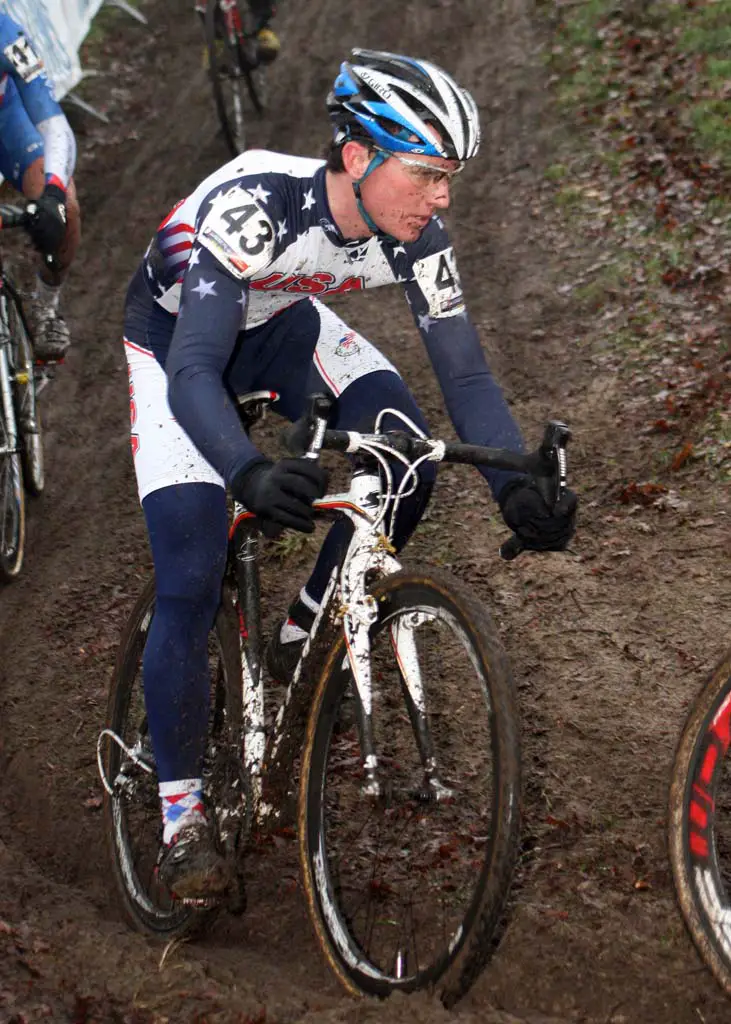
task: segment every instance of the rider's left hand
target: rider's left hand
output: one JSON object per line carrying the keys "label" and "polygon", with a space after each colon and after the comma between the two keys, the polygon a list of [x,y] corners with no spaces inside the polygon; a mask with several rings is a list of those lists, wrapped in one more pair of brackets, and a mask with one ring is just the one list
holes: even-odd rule
{"label": "rider's left hand", "polygon": [[56,255],[65,238],[67,226],[66,195],[58,185],[47,185],[40,198],[27,204],[26,211],[30,216],[28,231],[35,246],[45,255]]}
{"label": "rider's left hand", "polygon": [[499,503],[504,520],[519,538],[525,548],[538,551],[549,550],[564,550],[574,533],[578,498],[573,491],[566,489],[560,499],[551,510],[535,484],[529,480],[522,478],[509,482],[500,493]]}

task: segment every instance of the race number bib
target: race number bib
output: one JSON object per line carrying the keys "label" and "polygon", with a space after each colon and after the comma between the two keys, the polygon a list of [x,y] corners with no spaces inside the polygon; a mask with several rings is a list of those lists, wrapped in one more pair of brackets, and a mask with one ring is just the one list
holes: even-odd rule
{"label": "race number bib", "polygon": [[28,84],[43,72],[44,68],[43,62],[33,49],[30,43],[24,35],[20,35],[17,39],[2,50],[4,55],[20,78]]}
{"label": "race number bib", "polygon": [[413,268],[415,278],[428,304],[429,316],[436,319],[458,315],[464,311],[465,307],[461,284],[452,247],[440,251],[415,262]]}
{"label": "race number bib", "polygon": [[275,244],[275,231],[271,220],[249,191],[236,186],[222,198],[214,202],[199,231],[197,240],[215,256],[233,276],[239,279],[247,278],[263,269],[271,262]]}

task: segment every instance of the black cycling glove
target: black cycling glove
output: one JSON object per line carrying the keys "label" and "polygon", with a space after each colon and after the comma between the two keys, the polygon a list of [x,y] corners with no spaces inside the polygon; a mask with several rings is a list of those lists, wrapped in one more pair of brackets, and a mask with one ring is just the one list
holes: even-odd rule
{"label": "black cycling glove", "polygon": [[328,481],[328,472],[314,459],[285,458],[276,463],[261,461],[247,467],[235,477],[231,485],[231,491],[234,497],[260,518],[307,533],[314,532],[312,502],[325,494]]}
{"label": "black cycling glove", "polygon": [[573,491],[566,489],[557,504],[551,509],[534,483],[522,477],[510,482],[503,488],[499,498],[499,504],[505,522],[516,534],[525,548],[539,551],[546,550],[564,550],[574,533],[578,498]]}
{"label": "black cycling glove", "polygon": [[30,217],[28,232],[36,248],[46,255],[56,255],[65,238],[67,226],[66,195],[60,187],[52,184],[47,186],[40,198],[27,204],[26,211]]}

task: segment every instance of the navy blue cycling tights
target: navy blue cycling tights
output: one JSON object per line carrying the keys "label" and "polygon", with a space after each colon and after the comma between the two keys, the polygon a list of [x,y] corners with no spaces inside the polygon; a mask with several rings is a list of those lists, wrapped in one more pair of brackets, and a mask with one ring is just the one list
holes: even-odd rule
{"label": "navy blue cycling tights", "polygon": [[[169,486],[150,493],[143,502],[156,573],[157,604],[144,655],[144,681],[147,712],[160,782],[200,777],[206,739],[209,693],[208,635],[218,607],[227,549],[227,514],[224,488],[204,482]],[[394,372],[377,371],[355,380],[339,397],[334,425],[340,429],[371,430],[377,412],[386,407],[399,409],[426,432],[425,421],[402,379]],[[329,531],[306,589],[315,602],[320,600],[331,572],[350,536],[350,524],[339,520]],[[435,465],[426,462],[420,469],[420,487],[401,504],[394,537],[397,548],[404,546],[426,508],[435,475]],[[281,409],[288,418],[296,419],[302,408]],[[396,421],[386,419],[385,428],[396,427]],[[395,480],[401,480],[400,470],[394,465]]]}

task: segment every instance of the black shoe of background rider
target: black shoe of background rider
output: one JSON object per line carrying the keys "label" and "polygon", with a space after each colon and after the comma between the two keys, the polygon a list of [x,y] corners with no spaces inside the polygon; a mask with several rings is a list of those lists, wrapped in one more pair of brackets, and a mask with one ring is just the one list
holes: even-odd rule
{"label": "black shoe of background rider", "polygon": [[289,606],[287,619],[276,626],[266,649],[266,660],[267,668],[273,680],[287,686],[292,678],[301,654],[306,638],[285,643],[280,640],[282,626],[287,622],[292,622],[307,633],[311,630],[316,614],[298,598]]}

